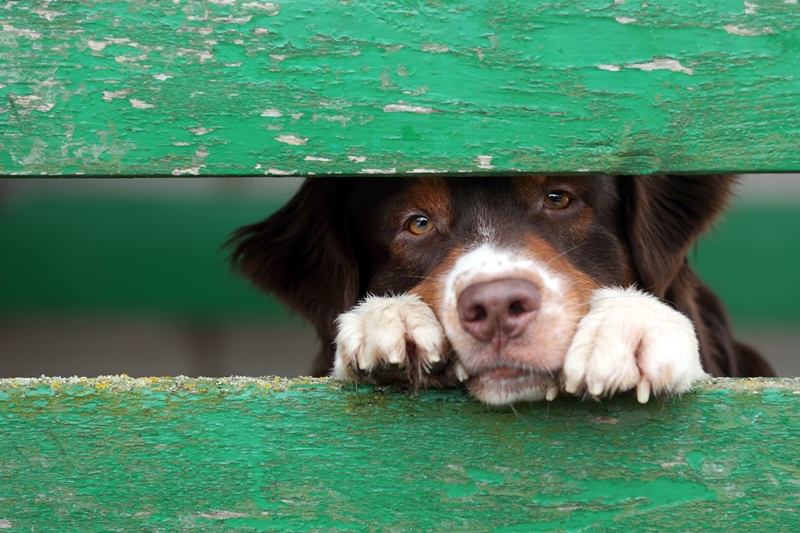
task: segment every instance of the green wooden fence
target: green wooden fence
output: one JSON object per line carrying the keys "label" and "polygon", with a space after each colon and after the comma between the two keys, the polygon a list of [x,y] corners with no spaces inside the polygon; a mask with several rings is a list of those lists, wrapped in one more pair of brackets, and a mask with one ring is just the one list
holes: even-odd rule
{"label": "green wooden fence", "polygon": [[87,0],[77,3],[24,0],[6,3],[0,11],[0,175],[224,175],[424,172],[593,171],[616,173],[800,170],[800,115],[796,112],[800,90],[800,8],[793,0],[557,0],[552,2],[371,0],[279,2],[216,0],[171,1]]}
{"label": "green wooden fence", "polygon": [[674,400],[640,405],[631,397],[600,403],[565,400],[496,410],[469,399],[459,391],[431,391],[412,396],[363,388],[356,390],[323,380],[256,380],[130,379],[118,377],[92,380],[0,380],[0,530],[45,532],[162,531],[443,531],[545,532],[614,531],[797,531],[800,508],[800,451],[800,380],[715,380],[701,383],[696,393]]}
{"label": "green wooden fence", "polygon": [[[21,0],[0,5],[0,176],[374,175],[427,173],[590,172],[628,173],[800,171],[800,7],[793,0],[568,0],[551,2],[366,0],[283,2],[91,0],[68,2]],[[567,400],[503,410],[489,409],[454,391],[429,391],[414,397],[363,389],[355,391],[327,381],[191,380],[0,380],[0,529],[15,531],[424,531],[795,530],[800,516],[798,454],[800,387],[796,381],[713,381],[680,399],[641,406],[627,397],[597,404]],[[17,241],[19,256],[0,255],[2,270],[24,268],[25,242]],[[6,284],[2,298],[24,308],[26,295]],[[109,293],[80,292],[65,298],[107,298]]]}

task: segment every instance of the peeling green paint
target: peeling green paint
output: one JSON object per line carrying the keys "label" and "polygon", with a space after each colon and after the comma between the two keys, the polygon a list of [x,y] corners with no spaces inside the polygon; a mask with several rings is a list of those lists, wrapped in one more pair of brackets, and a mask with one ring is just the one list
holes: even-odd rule
{"label": "peeling green paint", "polygon": [[619,173],[800,170],[800,116],[796,111],[800,89],[800,9],[796,3],[778,1],[704,0],[511,2],[484,0],[467,3],[345,1],[270,2],[89,0],[79,3],[20,0],[0,7],[0,175],[259,175],[422,172],[595,171]]}
{"label": "peeling green paint", "polygon": [[370,387],[351,388],[330,380],[149,378],[133,379],[122,376],[93,379],[66,378],[0,380],[0,519],[0,526],[11,531],[321,531],[647,531],[792,531],[800,513],[796,443],[800,437],[800,380],[707,380],[683,398],[640,405],[632,397],[597,403],[567,399],[506,409],[489,408],[454,390],[407,395]]}

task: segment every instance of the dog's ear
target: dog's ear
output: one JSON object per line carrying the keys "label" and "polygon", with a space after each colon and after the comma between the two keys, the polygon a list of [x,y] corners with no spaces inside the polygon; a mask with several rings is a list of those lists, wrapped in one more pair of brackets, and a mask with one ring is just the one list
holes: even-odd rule
{"label": "dog's ear", "polygon": [[727,205],[737,177],[729,175],[697,176],[667,176],[641,176],[620,178],[620,182],[625,209],[626,227],[634,263],[642,288],[663,297],[681,267],[685,264],[687,255],[694,242],[712,223]]}
{"label": "dog's ear", "polygon": [[226,245],[232,247],[231,260],[233,267],[265,291],[273,293],[282,301],[316,326],[322,336],[331,339],[335,336],[334,322],[338,315],[355,305],[358,295],[358,267],[350,246],[342,207],[345,184],[345,180],[334,178],[309,178],[291,200],[284,207],[262,222],[243,227],[236,231]]}

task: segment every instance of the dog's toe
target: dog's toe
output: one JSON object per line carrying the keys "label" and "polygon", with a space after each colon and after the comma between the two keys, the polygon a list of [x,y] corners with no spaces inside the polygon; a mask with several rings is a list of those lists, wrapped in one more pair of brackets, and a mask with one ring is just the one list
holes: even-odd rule
{"label": "dog's toe", "polygon": [[650,295],[631,289],[602,289],[593,297],[591,309],[581,322],[566,357],[562,371],[563,388],[569,393],[581,393],[596,398],[609,396],[621,391],[636,389],[637,399],[645,404],[652,394],[657,395],[681,394],[689,390],[695,380],[707,377],[701,366],[698,343],[691,321],[682,314]]}
{"label": "dog's toe", "polygon": [[400,296],[378,297],[369,297],[350,311],[341,315],[337,321],[338,329],[336,353],[333,375],[341,379],[352,381],[374,381],[391,375],[394,380],[402,370],[408,375],[407,380],[412,382],[423,381],[425,375],[439,371],[446,367],[447,345],[443,329],[431,308],[416,295],[405,294]]}

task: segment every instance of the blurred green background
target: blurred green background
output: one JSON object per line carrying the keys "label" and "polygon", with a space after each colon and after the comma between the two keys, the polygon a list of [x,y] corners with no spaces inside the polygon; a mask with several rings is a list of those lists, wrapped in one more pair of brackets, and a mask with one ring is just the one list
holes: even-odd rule
{"label": "blurred green background", "polygon": [[[264,218],[289,198],[301,180],[285,178],[161,178],[157,179],[38,179],[0,180],[0,377],[48,375],[95,375],[121,373],[132,375],[299,375],[306,372],[318,348],[314,330],[230,273],[221,245],[235,228]],[[728,304],[740,338],[758,347],[784,375],[800,375],[800,217],[800,178],[794,175],[744,175],[736,202],[714,231],[697,246],[692,257],[699,272]]]}

